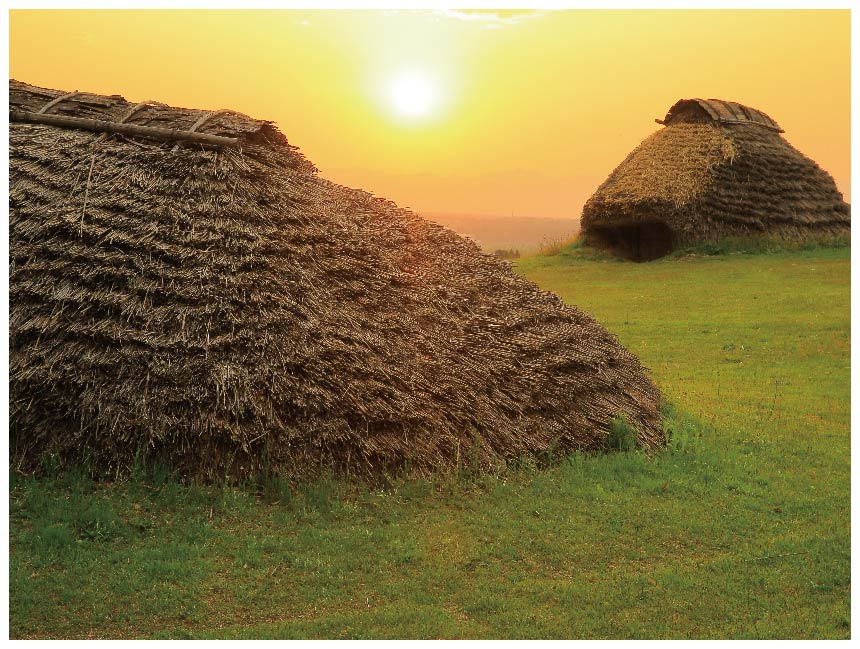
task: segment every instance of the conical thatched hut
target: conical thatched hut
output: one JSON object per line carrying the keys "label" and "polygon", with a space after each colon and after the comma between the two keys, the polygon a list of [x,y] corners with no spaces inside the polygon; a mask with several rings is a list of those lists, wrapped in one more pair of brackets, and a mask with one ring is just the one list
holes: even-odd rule
{"label": "conical thatched hut", "polygon": [[165,456],[192,476],[246,475],[265,467],[300,476],[326,470],[364,475],[407,467],[423,472],[477,459],[485,468],[522,455],[602,448],[614,417],[624,415],[637,431],[640,446],[656,449],[664,439],[658,412],[659,393],[634,356],[592,318],[512,273],[508,264],[481,253],[474,244],[387,201],[324,180],[272,124],[227,111],[208,113],[85,93],[71,94],[10,82],[10,412],[12,460],[30,468],[48,453],[77,458],[86,455],[99,472],[125,471],[139,454]]}
{"label": "conical thatched hut", "polygon": [[622,256],[642,262],[658,258],[681,246],[730,237],[748,237],[762,234],[792,240],[849,233],[850,212],[831,176],[781,137],[782,129],[765,113],[736,103],[719,100],[690,99],[677,102],[663,120],[655,120],[665,126],[641,143],[609,176],[584,206],[581,223],[585,240],[595,246],[613,249]]}

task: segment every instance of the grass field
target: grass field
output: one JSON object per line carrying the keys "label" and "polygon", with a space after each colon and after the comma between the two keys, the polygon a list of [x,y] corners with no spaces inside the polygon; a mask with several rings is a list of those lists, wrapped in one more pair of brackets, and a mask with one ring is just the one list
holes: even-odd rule
{"label": "grass field", "polygon": [[10,632],[13,637],[681,637],[849,638],[850,634],[850,403],[849,252],[848,248],[784,253],[687,258],[638,264],[583,259],[564,254],[520,260],[517,271],[594,315],[642,359],[674,406],[667,423],[673,432],[669,449],[651,460],[635,452],[565,458],[547,471],[525,466],[496,477],[442,476],[431,482],[395,482],[383,490],[324,481],[293,491],[275,480],[239,488],[181,486],[162,471],[152,470],[120,485],[97,485],[76,474],[37,479],[13,475],[10,487]]}

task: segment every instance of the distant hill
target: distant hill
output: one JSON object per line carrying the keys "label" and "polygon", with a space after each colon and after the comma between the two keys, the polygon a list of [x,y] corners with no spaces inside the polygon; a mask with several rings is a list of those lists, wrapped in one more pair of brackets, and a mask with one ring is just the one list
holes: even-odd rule
{"label": "distant hill", "polygon": [[421,212],[421,216],[453,230],[459,234],[470,237],[478,243],[485,252],[492,252],[499,249],[514,249],[526,254],[534,252],[544,243],[553,242],[570,238],[579,232],[579,220],[574,218],[559,218],[520,216],[506,216]]}

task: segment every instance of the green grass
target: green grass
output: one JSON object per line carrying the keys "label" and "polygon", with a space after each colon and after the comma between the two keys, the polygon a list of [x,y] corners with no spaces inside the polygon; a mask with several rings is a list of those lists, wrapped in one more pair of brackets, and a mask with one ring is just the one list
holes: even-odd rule
{"label": "green grass", "polygon": [[[743,237],[723,237],[718,241],[709,241],[683,246],[672,251],[663,261],[693,257],[747,254],[758,255],[778,255],[791,252],[840,249],[850,248],[850,235],[825,233],[818,235],[807,235],[802,238],[794,239],[773,235],[763,235]],[[604,261],[617,259],[618,255],[615,251],[589,246],[581,233],[572,238],[551,242],[540,249],[539,254],[548,257],[559,255],[580,260]]]}
{"label": "green grass", "polygon": [[832,234],[823,234],[816,236],[808,235],[802,238],[794,240],[771,236],[739,237],[725,237],[718,241],[712,242],[705,242],[680,248],[669,255],[674,258],[705,255],[709,256],[739,254],[781,254],[794,251],[808,251],[850,247],[850,235]]}
{"label": "green grass", "polygon": [[[526,464],[497,477],[440,476],[433,481],[397,482],[382,490],[325,480],[294,491],[276,478],[245,487],[182,486],[165,471],[150,471],[122,484],[93,484],[81,474],[38,478],[14,476],[10,485],[10,634],[14,637],[346,637],[602,637],[843,638],[850,637],[849,249],[699,257],[636,264],[559,255],[519,260],[518,271],[594,315],[641,357],[673,404],[666,421],[672,432],[670,447],[652,460],[635,451],[564,459],[546,471]],[[623,422],[617,424],[620,446],[626,438]]]}

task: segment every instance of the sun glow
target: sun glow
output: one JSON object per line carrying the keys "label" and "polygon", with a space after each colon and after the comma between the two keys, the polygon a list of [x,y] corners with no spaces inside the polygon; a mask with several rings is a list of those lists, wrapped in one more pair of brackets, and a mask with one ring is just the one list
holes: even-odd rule
{"label": "sun glow", "polygon": [[[851,169],[851,23],[849,10],[634,10],[486,11],[122,10],[21,10],[9,12],[10,77],[42,87],[122,95],[135,102],[153,99],[173,105],[207,109],[230,108],[255,118],[271,120],[332,181],[366,190],[424,212],[577,217],[586,200],[636,144],[661,127],[652,122],[680,98],[715,97],[737,101],[770,114],[787,131],[786,139],[834,176],[849,203]],[[190,77],[176,61],[207,60]],[[245,46],[225,47],[243,33]]]}
{"label": "sun glow", "polygon": [[437,93],[434,83],[423,74],[415,73],[394,78],[390,86],[390,99],[394,108],[398,114],[408,117],[419,117],[429,114],[436,105]]}

